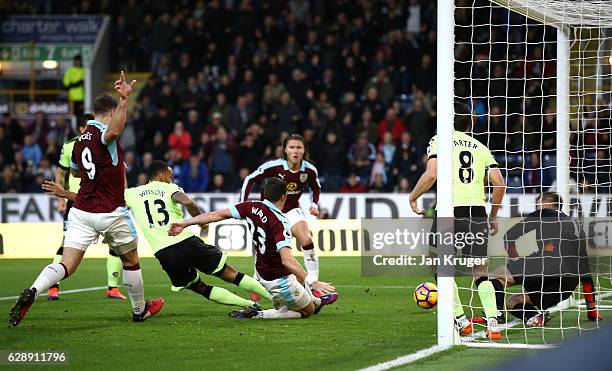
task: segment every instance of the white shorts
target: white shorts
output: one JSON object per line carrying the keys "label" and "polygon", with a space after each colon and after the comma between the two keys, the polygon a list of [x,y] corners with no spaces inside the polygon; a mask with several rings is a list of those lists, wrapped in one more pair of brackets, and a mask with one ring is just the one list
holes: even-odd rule
{"label": "white shorts", "polygon": [[267,281],[260,277],[258,277],[259,281],[272,296],[272,302],[275,309],[280,309],[284,307],[290,310],[297,311],[301,310],[311,302],[311,298],[304,287],[298,282],[295,275],[291,274],[272,281]]}
{"label": "white shorts", "polygon": [[137,241],[137,233],[133,222],[131,216],[126,207],[120,207],[109,213],[92,213],[83,211],[73,207],[69,210],[64,247],[77,248],[85,252],[89,246],[97,241],[99,236],[102,235],[105,242],[117,253],[121,255],[135,248],[137,244],[132,242]]}
{"label": "white shorts", "polygon": [[306,222],[306,217],[303,210],[300,208],[294,208],[285,213],[284,214],[288,221],[291,228],[299,222],[303,221]]}

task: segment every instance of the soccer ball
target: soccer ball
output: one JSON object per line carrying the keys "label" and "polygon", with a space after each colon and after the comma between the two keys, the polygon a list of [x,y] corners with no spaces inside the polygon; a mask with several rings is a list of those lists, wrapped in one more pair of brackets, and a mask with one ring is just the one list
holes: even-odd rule
{"label": "soccer ball", "polygon": [[437,287],[435,284],[428,282],[424,282],[417,286],[414,292],[414,300],[418,306],[424,309],[430,309],[434,307],[437,303],[438,295]]}

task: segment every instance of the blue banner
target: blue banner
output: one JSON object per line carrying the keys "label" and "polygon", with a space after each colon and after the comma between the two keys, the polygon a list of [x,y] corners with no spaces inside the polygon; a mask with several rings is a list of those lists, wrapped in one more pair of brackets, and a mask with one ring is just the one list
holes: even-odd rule
{"label": "blue banner", "polygon": [[0,42],[5,43],[26,43],[30,42],[39,43],[94,43],[98,32],[102,24],[103,18],[100,16],[11,16],[3,18],[0,22]]}

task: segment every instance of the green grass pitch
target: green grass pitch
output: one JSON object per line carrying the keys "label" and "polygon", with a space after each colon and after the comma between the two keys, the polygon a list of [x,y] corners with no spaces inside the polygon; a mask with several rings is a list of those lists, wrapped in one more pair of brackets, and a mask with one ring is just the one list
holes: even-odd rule
{"label": "green grass pitch", "polygon": [[[132,369],[266,369],[277,367],[298,370],[326,369],[353,370],[376,364],[432,346],[436,343],[436,311],[419,309],[412,300],[412,291],[417,284],[433,277],[361,277],[359,258],[320,258],[321,279],[335,283],[340,295],[338,302],[326,308],[318,315],[305,320],[236,320],[225,316],[232,308],[212,303],[191,292],[172,293],[169,281],[155,259],[142,259],[146,298],[164,297],[167,304],[161,313],[143,323],[132,323],[129,302],[106,299],[102,290],[60,295],[60,302],[48,302],[43,294],[36,302],[22,323],[16,328],[8,327],[8,311],[14,300],[0,299],[0,308],[5,314],[5,325],[0,327],[0,350],[59,350],[68,352],[70,369],[98,369],[116,366]],[[436,370],[452,367],[453,371],[485,368],[523,352],[514,350],[476,349],[459,347],[402,367],[401,369]],[[48,260],[0,260],[0,297],[14,296],[31,282]],[[86,259],[74,276],[62,282],[61,291],[106,285],[105,259]],[[249,274],[252,270],[252,258],[229,258],[228,263]],[[207,282],[227,288],[243,296],[240,290],[213,277],[208,277]]]}

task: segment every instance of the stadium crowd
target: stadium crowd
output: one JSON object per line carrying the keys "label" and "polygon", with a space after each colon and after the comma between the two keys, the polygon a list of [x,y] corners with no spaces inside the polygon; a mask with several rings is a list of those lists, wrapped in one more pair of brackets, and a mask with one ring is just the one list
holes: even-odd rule
{"label": "stadium crowd", "polygon": [[[244,178],[265,160],[281,157],[283,137],[291,133],[302,133],[309,145],[312,162],[317,165],[324,192],[409,192],[425,167],[427,142],[436,132],[436,30],[434,1],[370,0],[308,0],[142,1],[130,0],[126,2],[104,1],[23,2],[21,12],[69,14],[110,14],[113,22],[111,37],[113,70],[151,71],[150,77],[143,83],[121,141],[125,151],[129,186],[146,182],[145,170],[154,158],[171,161],[178,182],[188,192],[233,192],[239,189]],[[554,112],[540,113],[554,84],[549,78],[555,72],[541,60],[552,53],[554,46],[541,42],[544,28],[533,31],[534,47],[525,51],[519,42],[501,50],[490,50],[503,43],[466,45],[474,35],[457,27],[457,96],[463,96],[479,117],[473,131],[508,168],[520,168],[520,172],[508,172],[510,192],[539,191],[528,186],[553,183],[555,172],[546,171],[554,161]],[[49,123],[41,113],[32,123],[21,123],[6,115],[0,124],[0,192],[38,192],[43,179],[52,177],[62,142],[72,135],[69,124],[59,122]],[[490,27],[477,34],[478,41],[506,41],[506,33]],[[488,63],[492,52],[513,59],[534,61],[520,66],[516,63]],[[473,23],[471,12],[458,12],[457,25]],[[471,85],[460,77],[489,77],[488,83],[478,79]],[[511,34],[519,38],[526,33],[517,27]],[[524,84],[522,76],[531,78]]]}

